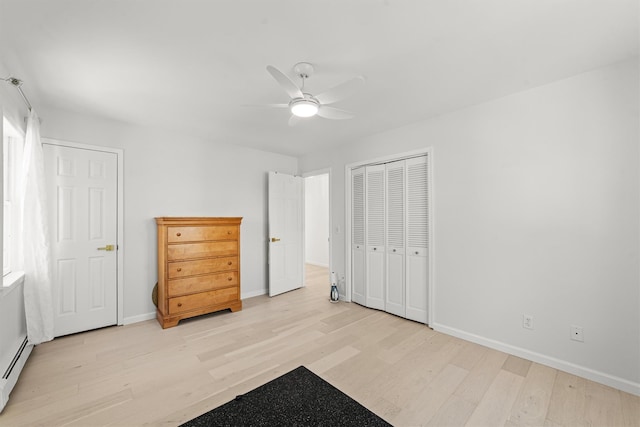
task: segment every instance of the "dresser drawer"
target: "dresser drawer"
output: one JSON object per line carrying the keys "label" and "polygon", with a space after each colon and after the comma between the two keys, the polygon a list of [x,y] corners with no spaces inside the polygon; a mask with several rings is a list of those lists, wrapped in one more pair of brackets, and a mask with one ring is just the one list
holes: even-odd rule
{"label": "dresser drawer", "polygon": [[238,241],[219,241],[217,242],[188,243],[182,244],[173,244],[167,245],[167,259],[170,261],[219,256],[230,255],[238,255]]}
{"label": "dresser drawer", "polygon": [[215,226],[173,226],[167,228],[167,239],[168,243],[215,240],[237,240],[238,236],[238,226],[231,226],[217,225]]}
{"label": "dresser drawer", "polygon": [[234,301],[239,300],[238,287],[233,288],[228,288],[206,292],[198,294],[182,296],[169,299],[169,314],[175,314],[191,310],[214,305],[223,304]]}
{"label": "dresser drawer", "polygon": [[238,279],[238,271],[230,271],[230,272],[211,274],[181,279],[173,279],[168,281],[167,292],[169,297],[173,297],[186,294],[208,291],[231,286],[237,286],[239,282]]}
{"label": "dresser drawer", "polygon": [[228,271],[238,270],[238,256],[228,257],[214,258],[190,261],[171,262],[167,263],[167,274],[169,279],[178,278],[195,275],[207,274]]}

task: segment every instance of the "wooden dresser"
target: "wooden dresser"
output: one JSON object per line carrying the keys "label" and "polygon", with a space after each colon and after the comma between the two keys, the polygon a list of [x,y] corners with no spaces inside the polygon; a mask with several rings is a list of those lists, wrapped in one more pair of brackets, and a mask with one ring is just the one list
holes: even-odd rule
{"label": "wooden dresser", "polygon": [[173,327],[182,319],[226,309],[233,311],[241,310],[242,304],[240,297],[240,229],[241,217],[156,217],[158,242],[158,292],[157,319],[163,328]]}

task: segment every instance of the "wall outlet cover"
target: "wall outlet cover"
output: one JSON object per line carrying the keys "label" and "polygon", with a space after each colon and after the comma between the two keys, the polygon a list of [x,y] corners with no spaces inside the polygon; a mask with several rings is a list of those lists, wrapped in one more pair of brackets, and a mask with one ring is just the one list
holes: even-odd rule
{"label": "wall outlet cover", "polygon": [[570,339],[576,341],[580,342],[584,342],[584,338],[583,329],[581,326],[571,325],[570,330]]}

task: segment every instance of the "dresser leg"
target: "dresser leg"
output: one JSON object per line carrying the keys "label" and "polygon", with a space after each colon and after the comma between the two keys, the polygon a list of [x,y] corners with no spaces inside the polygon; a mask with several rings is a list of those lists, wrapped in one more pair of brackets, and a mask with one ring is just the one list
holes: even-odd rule
{"label": "dresser leg", "polygon": [[238,302],[231,305],[229,307],[232,312],[241,311],[242,309],[242,301],[238,301]]}
{"label": "dresser leg", "polygon": [[179,322],[180,320],[179,316],[178,318],[165,318],[159,310],[158,310],[156,314],[156,317],[158,321],[162,327],[164,329],[176,326]]}

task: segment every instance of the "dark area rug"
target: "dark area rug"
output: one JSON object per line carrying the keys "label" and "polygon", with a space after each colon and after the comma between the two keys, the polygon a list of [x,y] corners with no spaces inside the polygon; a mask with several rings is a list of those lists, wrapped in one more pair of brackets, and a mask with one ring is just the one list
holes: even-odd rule
{"label": "dark area rug", "polygon": [[345,394],[304,367],[301,366],[243,395],[238,396],[233,400],[183,424],[182,427],[223,426],[391,426],[388,423]]}

